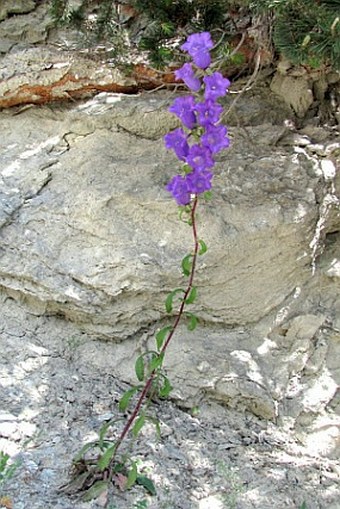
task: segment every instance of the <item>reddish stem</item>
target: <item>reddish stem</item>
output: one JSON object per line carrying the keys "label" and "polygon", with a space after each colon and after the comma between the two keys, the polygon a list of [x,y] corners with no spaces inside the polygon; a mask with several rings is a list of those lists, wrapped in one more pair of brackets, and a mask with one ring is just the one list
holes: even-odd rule
{"label": "reddish stem", "polygon": [[[186,302],[185,302],[189,295],[193,286],[197,258],[199,247],[199,242],[197,232],[195,215],[198,202],[198,197],[196,195],[191,205],[190,217],[194,241],[194,250],[188,284],[186,289],[177,315],[174,324],[167,337],[159,354],[164,354],[178,326],[184,311]],[[137,417],[154,379],[157,368],[151,372],[139,397],[135,407],[131,415],[125,425],[119,437],[116,442],[115,447],[114,454],[110,462],[110,466],[112,466],[118,449],[122,443]]]}

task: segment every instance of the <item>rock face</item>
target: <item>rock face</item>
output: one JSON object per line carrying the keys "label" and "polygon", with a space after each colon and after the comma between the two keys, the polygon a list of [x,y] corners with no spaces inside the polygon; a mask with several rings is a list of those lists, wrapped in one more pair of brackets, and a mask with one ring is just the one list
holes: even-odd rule
{"label": "rock face", "polygon": [[3,0],[0,7],[0,22],[6,19],[8,15],[28,13],[34,10],[36,6],[35,2],[32,0]]}
{"label": "rock face", "polygon": [[[166,110],[167,95],[126,96],[117,94],[101,94],[94,99],[68,108],[44,107],[3,111],[1,115],[1,216],[0,285],[7,295],[22,299],[38,314],[57,314],[75,322],[85,331],[118,343],[113,369],[122,379],[132,381],[135,353],[153,340],[145,330],[154,331],[166,321],[164,298],[168,291],[182,285],[179,262],[191,249],[190,230],[177,220],[177,208],[163,187],[176,171],[176,159],[164,149],[162,135],[177,124]],[[339,224],[334,159],[338,146],[335,142],[315,145],[307,135],[298,135],[279,125],[267,124],[231,128],[232,148],[221,157],[216,167],[214,199],[200,211],[199,234],[210,248],[198,267],[197,282],[199,296],[194,310],[202,322],[195,335],[181,328],[169,354],[168,369],[175,386],[175,396],[186,406],[194,405],[206,395],[239,409],[246,409],[266,419],[277,419],[279,402],[298,418],[302,410],[298,398],[289,403],[302,372],[322,370],[328,386],[321,407],[333,400],[337,382],[319,367],[326,366],[329,350],[320,334],[340,305],[331,291],[329,312],[315,306],[318,291],[304,292],[313,283],[312,268],[327,233],[336,241]],[[325,269],[325,278],[337,287],[338,279],[334,256]],[[83,351],[99,363],[108,362],[102,343],[97,352]],[[336,338],[328,348],[338,348]],[[314,401],[311,394],[310,411],[314,411]]]}
{"label": "rock face", "polygon": [[174,83],[173,73],[158,73],[139,63],[120,73],[115,65],[107,61],[94,51],[91,57],[79,43],[79,34],[72,31],[64,32],[55,28],[48,11],[48,2],[18,2],[6,1],[0,5],[0,55],[3,54],[0,60],[0,109],[25,104],[42,104],[88,98],[100,91],[113,92],[135,93],[141,88],[154,88],[165,82]]}
{"label": "rock face", "polygon": [[45,48],[25,49],[6,56],[0,61],[0,65],[2,82],[0,82],[0,108],[6,108],[18,105],[29,104],[43,104],[58,101],[68,101],[91,96],[97,91],[126,92],[136,92],[138,88],[137,81],[133,78],[124,77],[116,68],[108,66],[101,67],[98,61],[82,57],[78,54],[73,55],[66,52]]}
{"label": "rock face", "polygon": [[337,123],[339,126],[339,105],[340,75],[339,71],[327,70],[307,70],[304,66],[297,67],[293,66],[290,62],[283,58],[278,66],[270,85],[271,90],[289,106],[299,119],[303,119],[314,108],[314,113],[318,112],[319,117],[323,117],[326,124],[327,118],[327,109],[334,109],[333,113]]}
{"label": "rock face", "polygon": [[[148,324],[164,318],[163,294],[182,283],[178,267],[179,260],[192,248],[187,228],[176,224],[177,211],[163,187],[176,169],[176,161],[163,147],[161,136],[174,121],[162,110],[154,114],[161,104],[153,99],[118,97],[108,98],[117,101],[106,105],[99,103],[89,116],[85,105],[73,108],[66,116],[59,110],[40,110],[26,111],[14,117],[5,113],[2,118],[4,164],[2,170],[5,209],[2,251],[0,266],[0,284],[43,302],[47,312],[63,313],[71,319],[83,322],[113,338],[124,339]],[[278,149],[273,160],[271,142],[282,135],[282,128],[269,125],[251,128],[247,137],[239,130],[233,129],[233,146],[218,164],[215,182],[216,198],[203,215],[199,233],[211,248],[199,270],[197,282],[201,295],[198,311],[204,320],[228,324],[245,324],[257,321],[278,305],[309,277],[311,259],[309,245],[313,237],[318,213],[315,194],[320,179],[306,156]],[[149,126],[143,133],[137,117]]]}
{"label": "rock face", "polygon": [[[0,112],[0,285],[3,295],[25,302],[35,315],[57,315],[72,321],[83,331],[100,339],[110,340],[110,350],[101,342],[92,342],[78,354],[104,370],[113,370],[121,379],[132,382],[135,354],[154,342],[152,333],[167,322],[163,299],[169,291],[182,285],[179,261],[192,249],[189,228],[177,220],[177,209],[164,187],[177,169],[177,160],[164,149],[162,136],[178,124],[166,110],[169,94],[131,95],[104,92],[138,91],[140,82],[135,76],[124,77],[115,69],[56,47],[34,45],[54,39],[45,2],[2,2],[0,8],[0,52],[7,53],[0,62],[0,108],[19,107]],[[318,81],[308,84],[286,68],[271,84],[278,95],[288,88],[291,93],[284,96],[288,108],[266,89],[254,89],[239,101],[226,120],[231,127],[232,147],[218,161],[214,183],[214,199],[200,210],[199,234],[210,248],[199,264],[196,280],[199,298],[193,309],[200,319],[200,326],[193,335],[182,326],[172,344],[166,361],[176,399],[187,407],[197,405],[206,397],[270,420],[288,417],[303,427],[328,408],[334,416],[340,409],[337,398],[340,315],[339,284],[340,265],[339,256],[339,144],[332,132],[310,126],[298,133],[285,126],[285,120],[292,120],[292,110],[302,118],[317,94],[320,101],[326,89]],[[33,107],[29,105],[52,102],[51,106]],[[55,102],[67,99],[68,107]],[[112,341],[116,352],[112,360]]]}
{"label": "rock face", "polygon": [[0,54],[5,53],[14,48],[18,49],[39,43],[45,43],[48,37],[49,32],[52,27],[52,21],[48,15],[48,6],[44,1],[43,3],[30,0],[3,0],[0,6]]}

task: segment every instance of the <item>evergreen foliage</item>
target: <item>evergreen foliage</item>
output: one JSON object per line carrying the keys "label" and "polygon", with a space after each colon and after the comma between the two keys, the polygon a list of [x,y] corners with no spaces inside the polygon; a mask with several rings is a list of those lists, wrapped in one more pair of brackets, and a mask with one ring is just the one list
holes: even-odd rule
{"label": "evergreen foliage", "polygon": [[270,11],[274,14],[273,41],[275,46],[279,53],[285,55],[293,64],[303,64],[315,68],[328,64],[336,68],[340,68],[340,0],[259,0],[249,4],[250,8],[260,11]]}
{"label": "evergreen foliage", "polygon": [[209,2],[202,0],[196,0],[192,2],[188,2],[188,0],[178,0],[174,1],[166,0],[134,0],[134,5],[138,10],[149,18],[150,22],[140,42],[140,47],[148,51],[150,59],[155,67],[160,67],[167,63],[173,59],[173,49],[167,44],[180,30],[190,27],[190,31],[197,32],[211,30],[219,26],[223,26],[226,7],[226,0],[213,0]]}
{"label": "evergreen foliage", "polygon": [[[238,32],[237,22],[242,20],[242,16],[246,15],[250,21],[259,14],[270,14],[267,18],[273,24],[272,29],[273,43],[279,54],[284,54],[293,64],[302,64],[314,68],[329,65],[340,68],[340,0],[163,0],[131,0],[129,4],[142,14],[149,21],[139,41],[139,49],[147,51],[152,64],[159,69],[173,60],[176,49],[189,33],[203,31],[217,32],[224,35],[223,42],[219,48],[220,53],[228,56],[228,43]],[[51,14],[57,24],[73,27],[84,32],[87,36],[87,42],[92,43],[110,41],[116,49],[116,56],[126,48],[127,35],[129,28],[119,19],[118,2],[110,0],[80,0],[75,3],[70,0],[50,0]]]}

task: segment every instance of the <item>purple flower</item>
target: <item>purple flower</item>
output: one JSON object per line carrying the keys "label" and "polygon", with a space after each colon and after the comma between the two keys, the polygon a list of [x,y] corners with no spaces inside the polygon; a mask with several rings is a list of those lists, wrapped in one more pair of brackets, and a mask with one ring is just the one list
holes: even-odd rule
{"label": "purple flower", "polygon": [[205,192],[210,190],[212,186],[211,182],[213,174],[207,170],[203,171],[194,170],[186,176],[187,183],[188,189],[190,193],[197,194]]}
{"label": "purple flower", "polygon": [[180,97],[174,100],[173,104],[169,109],[169,111],[177,115],[185,126],[189,129],[191,129],[195,126],[196,122],[196,115],[194,111],[195,106],[195,102],[194,97],[190,96]]}
{"label": "purple flower", "polygon": [[181,206],[187,205],[190,201],[190,194],[186,178],[180,175],[175,175],[165,188],[172,194],[178,205],[183,205]]}
{"label": "purple flower", "polygon": [[229,147],[230,141],[227,135],[227,127],[220,125],[216,126],[212,125],[207,125],[206,132],[202,135],[201,140],[203,146],[208,147],[212,153],[216,153],[220,151],[225,148]]}
{"label": "purple flower", "polygon": [[228,87],[230,86],[230,81],[226,78],[224,78],[222,74],[218,72],[212,73],[212,75],[204,77],[203,80],[206,86],[204,95],[206,99],[216,100],[218,98],[226,95]]}
{"label": "purple flower", "polygon": [[197,66],[198,67],[202,69],[206,69],[211,63],[211,57],[209,53],[210,52],[204,51],[201,52],[196,54],[192,57],[194,62]]}
{"label": "purple flower", "polygon": [[181,128],[177,128],[164,136],[165,146],[169,149],[173,149],[180,160],[184,160],[188,154],[189,150],[189,146],[187,142],[187,136],[185,132]]}
{"label": "purple flower", "polygon": [[198,121],[201,126],[206,127],[209,125],[217,123],[219,121],[221,113],[223,112],[223,107],[215,102],[211,100],[207,100],[203,102],[196,105],[196,110],[198,117]]}
{"label": "purple flower", "polygon": [[211,59],[209,51],[214,45],[209,32],[203,32],[190,35],[185,43],[181,47],[181,49],[189,53],[189,54],[193,59],[194,63],[200,68],[205,69],[210,65]]}
{"label": "purple flower", "polygon": [[213,161],[211,152],[209,148],[196,144],[189,147],[189,152],[187,156],[186,161],[194,170],[204,170],[210,168],[214,166],[214,161]]}
{"label": "purple flower", "polygon": [[191,64],[189,63],[185,63],[181,68],[175,71],[175,76],[177,80],[181,79],[187,86],[190,89],[197,92],[201,87],[201,83],[199,79],[200,78],[197,78],[195,74]]}

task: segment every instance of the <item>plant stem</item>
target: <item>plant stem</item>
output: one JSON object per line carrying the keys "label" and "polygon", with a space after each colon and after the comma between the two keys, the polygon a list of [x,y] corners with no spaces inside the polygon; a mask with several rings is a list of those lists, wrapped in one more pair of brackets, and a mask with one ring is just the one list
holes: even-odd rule
{"label": "plant stem", "polygon": [[191,223],[194,241],[194,251],[192,260],[192,264],[190,273],[188,285],[183,297],[181,305],[173,326],[169,333],[167,338],[161,350],[161,354],[165,352],[173,336],[183,314],[185,306],[185,302],[192,288],[195,272],[197,258],[199,246],[197,231],[196,222],[196,218],[195,214],[198,203],[198,198],[199,197],[195,196],[191,209]]}
{"label": "plant stem", "polygon": [[[195,271],[199,246],[196,223],[196,211],[198,203],[198,198],[196,194],[191,204],[190,219],[194,242],[194,249],[190,274],[188,284],[177,315],[173,325],[161,350],[159,355],[164,354],[178,326],[185,309],[186,300],[188,297],[193,286]],[[157,369],[156,367],[149,376],[140,395],[131,415],[125,425],[115,445],[115,450],[110,462],[109,469],[113,466],[115,457],[119,448],[132,426],[137,416],[152,385]]]}

